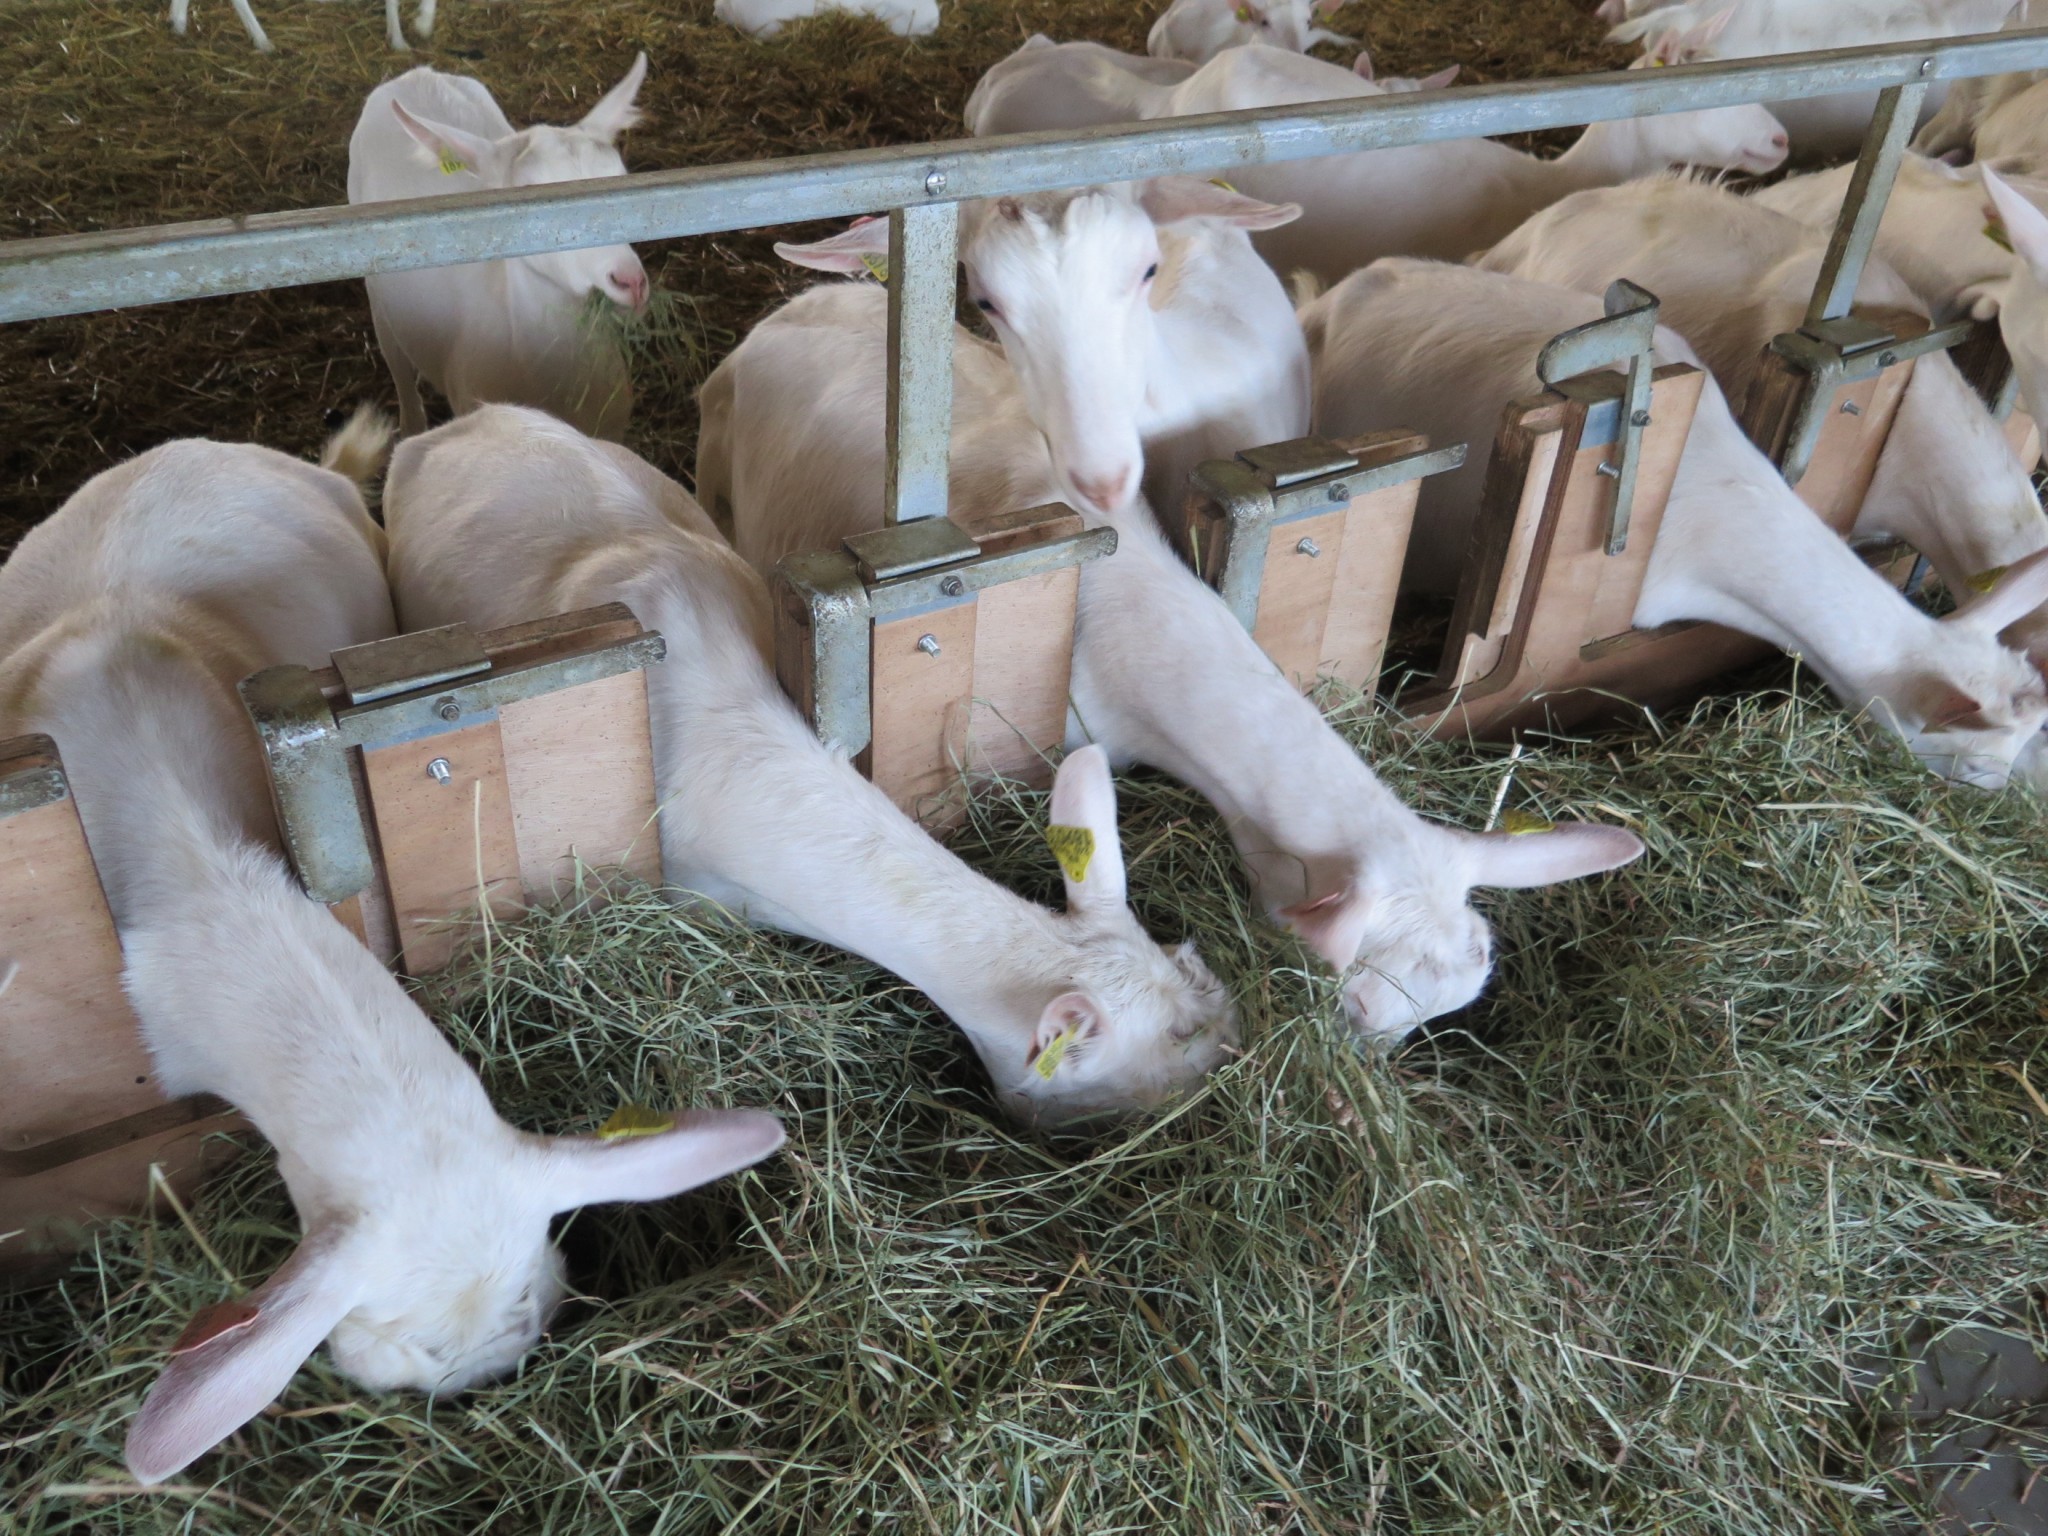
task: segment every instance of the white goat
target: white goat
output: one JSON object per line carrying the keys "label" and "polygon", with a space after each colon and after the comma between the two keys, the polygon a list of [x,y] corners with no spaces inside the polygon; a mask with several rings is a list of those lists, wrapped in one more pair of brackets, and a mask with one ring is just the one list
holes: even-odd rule
{"label": "white goat", "polygon": [[[276,51],[267,37],[247,0],[229,0],[232,8],[257,50],[266,53]],[[410,51],[400,20],[400,0],[385,0],[388,44],[394,51]],[[434,28],[437,0],[419,0],[414,21],[414,34],[423,42],[430,39]],[[187,32],[191,0],[170,0],[170,22],[175,35],[184,36]]]}
{"label": "white goat", "polygon": [[1361,50],[1354,60],[1353,71],[1361,80],[1378,85],[1381,91],[1388,94],[1411,93],[1446,88],[1452,84],[1460,73],[1462,66],[1454,64],[1425,77],[1377,77],[1369,50]]}
{"label": "white goat", "polygon": [[[1634,616],[1639,628],[1702,619],[1743,631],[1803,656],[1846,704],[1891,726],[1934,773],[1987,788],[2001,788],[2048,720],[2048,687],[2027,658],[1999,644],[1998,631],[2048,598],[2048,552],[2023,561],[1994,588],[1942,622],[1926,616],[1874,572],[1804,505],[1745,436],[1710,379],[1703,392]],[[1541,389],[1533,363],[1547,340],[1602,313],[1591,296],[1474,269],[1391,259],[1362,271],[1304,307],[1304,325],[1314,347],[1318,431],[1338,435],[1408,424],[1439,441],[1492,442],[1503,405]],[[1486,469],[1476,459],[1461,472],[1426,483],[1410,566],[1418,585],[1441,587],[1462,569]],[[1658,331],[1659,361],[1697,362],[1690,347],[1670,330]]]}
{"label": "white goat", "polygon": [[[1663,318],[1706,360],[1727,398],[1744,400],[1770,338],[1799,327],[1828,241],[1826,230],[1804,225],[1723,189],[1680,178],[1580,194],[1538,216],[1481,260],[1490,269],[1598,294],[1616,277],[1627,276],[1661,297]],[[1979,576],[2048,546],[2048,526],[2028,479],[1995,421],[1945,353],[1918,359],[1853,530],[1857,536],[1902,538],[1928,559],[1954,594],[1968,593]],[[1858,290],[1862,301],[1925,313],[1912,292],[1889,266],[1873,258]],[[2024,618],[2023,642],[2048,657],[2048,613]]]}
{"label": "white goat", "polygon": [[753,37],[774,37],[786,24],[830,11],[869,15],[884,23],[896,36],[925,36],[936,30],[940,20],[937,0],[715,0],[713,17]]}
{"label": "white goat", "polygon": [[[2007,113],[2006,108],[2048,78],[2048,71],[2025,71],[1994,76],[1965,78],[1950,83],[1939,109],[1927,120],[1913,141],[1913,148],[1929,156],[1966,158],[1974,152],[1980,158],[1993,158],[2018,153],[2037,163],[2042,157],[2040,148],[2028,149],[2034,137],[2033,127],[2048,110],[2048,93],[2033,93],[2029,102]],[[2032,10],[2034,0],[2018,0],[1999,31],[2030,30],[2041,23]],[[1981,130],[1995,117],[1998,121],[1990,142],[2003,148],[1981,151],[1977,146]]]}
{"label": "white goat", "polygon": [[[1741,59],[1848,47],[1954,37],[1997,30],[2017,0],[1733,0],[1697,0],[1673,6],[1629,0],[1630,17],[1608,34],[1611,42],[1643,41],[1652,49],[1673,32],[1688,32],[1717,17],[1725,29],[1701,58]],[[1873,92],[1770,103],[1803,160],[1853,154],[1864,138],[1876,100]],[[1948,83],[1936,81],[1922,105],[1923,122],[1942,106]],[[1614,0],[1609,0],[1599,14],[1619,21]]]}
{"label": "white goat", "polygon": [[[508,1370],[536,1340],[563,1287],[549,1218],[584,1203],[661,1198],[741,1168],[774,1151],[784,1134],[774,1117],[750,1111],[684,1114],[671,1132],[616,1142],[531,1135],[499,1119],[473,1073],[391,975],[298,885],[283,861],[255,738],[234,689],[239,678],[280,661],[324,666],[329,651],[392,633],[380,538],[349,479],[261,448],[189,440],[167,444],[95,478],[21,542],[0,576],[0,736],[40,730],[57,740],[124,949],[125,987],[167,1094],[218,1093],[242,1110],[271,1142],[306,1234],[294,1255],[250,1294],[201,1313],[174,1351],[129,1434],[128,1466],[146,1484],[167,1477],[265,1408],[324,1337],[339,1368],[372,1390],[458,1391]],[[356,428],[329,457],[359,474],[386,436]]]}
{"label": "white goat", "polygon": [[[2023,403],[2037,422],[2048,419],[2048,263],[2048,217],[2040,209],[2048,200],[2048,181],[2002,177],[1988,162],[1958,169],[1911,154],[1903,162],[1879,230],[1875,253],[1901,276],[1930,314],[1944,322],[1965,317],[1986,321],[1996,317],[2020,382]],[[1756,202],[1817,229],[1833,230],[1854,169],[1848,167],[1790,178],[1753,195]]]}
{"label": "white goat", "polygon": [[1345,0],[1173,0],[1148,33],[1147,52],[1155,58],[1205,63],[1225,49],[1251,42],[1302,53],[1322,42],[1353,44],[1358,40],[1325,29],[1318,23],[1342,8]]}
{"label": "white goat", "polygon": [[[648,275],[630,246],[612,246],[370,276],[365,279],[377,338],[398,392],[403,432],[417,433],[427,424],[417,382],[423,378],[447,397],[457,414],[487,400],[540,406],[599,436],[619,437],[630,415],[633,394],[619,347],[590,329],[584,312],[593,294],[639,312],[649,300]],[[481,82],[421,67],[384,83],[370,93],[351,139],[347,195],[352,204],[624,175],[616,139],[640,118],[634,102],[648,68],[642,52],[624,78],[571,127],[539,125],[515,131]]]}
{"label": "white goat", "polygon": [[[1474,999],[1492,969],[1489,929],[1468,903],[1473,887],[1538,885],[1610,869],[1639,855],[1642,843],[1619,827],[1569,826],[1535,837],[1478,836],[1423,821],[1405,808],[1264,655],[1218,597],[1175,556],[1141,501],[1105,518],[1119,531],[1119,551],[1083,567],[1069,737],[1099,742],[1119,761],[1146,761],[1193,785],[1222,812],[1264,907],[1347,978],[1344,1000],[1364,1033],[1390,1039]],[[784,554],[881,526],[886,310],[879,288],[851,283],[813,288],[758,325],[704,387],[699,490],[728,500],[741,550],[764,572]],[[1035,423],[1035,406],[996,350],[957,336],[951,496],[956,507],[993,510],[1028,506],[1056,496],[1060,478]]]}
{"label": "white goat", "polygon": [[970,870],[816,739],[775,683],[767,590],[686,492],[635,456],[531,410],[491,406],[400,447],[385,493],[393,586],[402,622],[416,628],[463,620],[479,628],[618,600],[668,639],[670,660],[649,673],[664,865],[671,886],[707,896],[746,918],[852,950],[912,982],[960,1025],[984,1061],[1007,1108],[1025,1120],[1053,1122],[1156,1105],[1214,1068],[1236,1039],[1231,1004],[1190,943],[1168,951],[1150,939],[1128,907],[1108,762],[1098,753],[1072,753],[1060,767],[1052,798],[1052,821],[1091,831],[1095,850],[1081,880],[1069,879],[1064,917],[1022,900]]}
{"label": "white goat", "polygon": [[[1244,231],[1269,229],[1296,216],[1297,208],[1271,206],[1209,182],[1173,176],[1130,187],[1096,188],[971,204],[963,209],[960,251],[970,298],[988,318],[1050,448],[1064,497],[1079,509],[1107,514],[1147,487],[1177,503],[1189,472],[1198,462],[1302,435],[1309,410],[1307,359],[1286,291],[1249,245]],[[875,218],[814,245],[776,245],[784,259],[823,271],[857,273],[887,250],[887,223]]]}
{"label": "white goat", "polygon": [[[1581,188],[1616,183],[1682,163],[1765,172],[1783,161],[1785,133],[1764,108],[1747,106],[1592,124],[1564,156],[1546,161],[1484,138],[1438,142],[1315,159],[1239,167],[1229,174],[1233,185],[1253,198],[1300,205],[1302,218],[1257,234],[1253,243],[1278,271],[1306,270],[1329,282],[1385,254],[1416,254],[1458,259],[1492,244],[1537,210]],[[1249,46],[1226,50],[1182,83],[1167,88],[1113,79],[1100,68],[1073,85],[1079,91],[1115,84],[1114,97],[1136,103],[1138,117],[1151,119],[1381,95],[1382,90],[1338,65],[1272,48]],[[1014,87],[986,98],[977,133],[999,121],[1004,132],[1036,127],[1033,93]],[[1689,57],[1694,40],[1672,35],[1659,46],[1671,61]]]}

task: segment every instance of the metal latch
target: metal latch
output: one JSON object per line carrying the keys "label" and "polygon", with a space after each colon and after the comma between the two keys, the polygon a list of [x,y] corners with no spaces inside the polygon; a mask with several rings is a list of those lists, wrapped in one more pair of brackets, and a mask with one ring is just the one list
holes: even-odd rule
{"label": "metal latch", "polygon": [[1619,403],[1612,456],[1599,470],[1616,482],[1605,551],[1616,556],[1626,549],[1644,430],[1649,426],[1654,371],[1653,344],[1660,304],[1656,296],[1625,278],[1610,285],[1604,299],[1605,318],[1567,330],[1543,347],[1536,369],[1543,384],[1555,388],[1580,376],[1628,364],[1625,388]]}

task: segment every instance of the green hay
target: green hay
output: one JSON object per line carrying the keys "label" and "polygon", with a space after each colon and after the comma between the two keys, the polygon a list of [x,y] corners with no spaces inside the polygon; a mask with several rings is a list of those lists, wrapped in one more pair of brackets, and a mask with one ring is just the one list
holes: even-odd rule
{"label": "green hay", "polygon": [[[425,999],[513,1120],[536,1128],[593,1127],[621,1100],[775,1105],[791,1126],[787,1155],[683,1201],[579,1214],[567,1232],[580,1298],[512,1384],[453,1400],[373,1399],[315,1362],[270,1414],[160,1493],[119,1492],[121,1433],[184,1314],[225,1294],[215,1264],[176,1221],[115,1227],[60,1288],[0,1303],[0,1477],[23,1536],[52,1532],[916,1532],[1741,1533],[1878,1530],[1906,1509],[1888,1438],[1845,1399],[1844,1361],[1891,1354],[1907,1328],[2031,1308],[2048,1271],[2043,1113],[2014,1074],[2048,1085],[2034,957],[2048,946],[2048,842],[2036,802],[1944,789],[1805,690],[1709,707],[1626,740],[1544,744],[1516,759],[1412,742],[1375,710],[1341,712],[1400,792],[1433,814],[1482,825],[1496,804],[1636,826],[1651,852],[1611,879],[1491,899],[1504,959],[1484,1002],[1385,1060],[1354,1051],[1336,1019],[1333,984],[1246,908],[1221,826],[1190,792],[1143,777],[1122,788],[1133,891],[1156,933],[1196,935],[1245,1010],[1246,1052],[1178,1111],[1090,1144],[1042,1144],[1005,1129],[965,1043],[910,990],[849,957],[645,903],[499,929],[488,959]],[[258,1280],[288,1251],[292,1214],[262,1155],[205,1191],[192,1219],[239,1282]],[[960,843],[992,875],[1046,899],[1056,890],[1037,795],[991,798]]]}

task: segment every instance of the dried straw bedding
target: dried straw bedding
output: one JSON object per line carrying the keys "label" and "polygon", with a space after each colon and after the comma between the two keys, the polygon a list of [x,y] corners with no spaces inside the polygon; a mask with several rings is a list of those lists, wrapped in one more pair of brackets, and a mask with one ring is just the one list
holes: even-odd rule
{"label": "dried straw bedding", "polygon": [[[1945,789],[1843,719],[1815,685],[1777,668],[1696,709],[1588,740],[1533,741],[1522,755],[1415,743],[1384,713],[1333,697],[1339,724],[1425,813],[1477,826],[1507,807],[1627,823],[1651,852],[1609,879],[1490,900],[1504,960],[1486,999],[1386,1060],[1348,1044],[1330,981],[1247,907],[1217,818],[1187,790],[1146,775],[1121,785],[1134,894],[1157,934],[1193,934],[1239,998],[1248,1049],[1197,1097],[1157,1120],[1082,1144],[1020,1138],[999,1122],[970,1052],[917,995],[853,958],[642,901],[500,927],[423,999],[518,1124],[587,1129],[620,1100],[777,1105],[792,1128],[786,1155],[683,1201],[579,1213],[565,1231],[579,1295],[513,1383],[448,1401],[370,1397],[314,1361],[274,1409],[160,1492],[134,1492],[118,1465],[123,1428],[183,1316],[273,1268],[296,1235],[290,1207],[259,1148],[176,1218],[111,1228],[59,1286],[0,1298],[0,1528],[45,1532],[1027,1532],[1785,1532],[1890,1530],[1934,1479],[1919,1463],[1954,1421],[1898,1433],[1846,1369],[1894,1358],[1912,1333],[1988,1315],[2033,1330],[2048,1269],[2047,1077],[2034,958],[2048,937],[2048,845],[2035,801]],[[200,2],[194,40],[173,45],[152,10],[93,1],[8,7],[4,72],[12,233],[42,233],[334,200],[352,104],[390,66],[369,6],[261,5],[280,54],[249,54],[223,3]],[[516,117],[566,115],[642,44],[653,54],[652,125],[628,149],[637,167],[945,135],[972,76],[1034,27],[1136,43],[1146,19],[1119,6],[960,4],[924,44],[832,19],[763,48],[725,35],[698,2],[661,10],[597,3],[446,6],[431,59],[484,74]],[[191,431],[310,447],[326,410],[386,390],[355,287],[334,286],[12,329],[1,355],[9,512],[29,523],[107,460]],[[650,263],[683,317],[656,339],[634,444],[671,470],[688,467],[690,378],[793,282],[749,235],[674,245]],[[1483,78],[1568,72],[1603,59],[1564,0],[1350,9],[1390,70],[1463,60]],[[958,846],[978,867],[1042,900],[1056,897],[1039,796],[988,796]]]}

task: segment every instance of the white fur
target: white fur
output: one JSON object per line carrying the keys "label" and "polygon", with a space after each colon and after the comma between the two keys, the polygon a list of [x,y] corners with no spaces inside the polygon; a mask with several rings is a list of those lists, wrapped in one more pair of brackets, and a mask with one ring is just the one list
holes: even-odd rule
{"label": "white fur", "polygon": [[[667,638],[670,659],[649,672],[664,864],[670,885],[707,896],[744,917],[863,954],[923,990],[963,1028],[988,1068],[1008,1109],[1025,1119],[1049,1122],[1156,1105],[1213,1069],[1236,1038],[1230,1003],[1189,943],[1169,952],[1150,939],[1125,903],[1113,790],[1100,754],[1072,754],[1059,770],[1052,819],[1091,828],[1097,849],[1085,881],[1070,884],[1065,916],[1031,905],[976,874],[924,833],[809,730],[774,680],[767,590],[684,490],[625,449],[593,440],[538,412],[491,406],[402,446],[384,495],[399,615],[409,628],[464,621],[481,628],[618,600]],[[1039,1049],[1073,1023],[1085,1034],[1046,1077],[1033,1065]]]}
{"label": "white fur", "polygon": [[[1483,266],[1596,293],[1624,274],[1660,296],[1663,318],[1699,351],[1729,399],[1744,399],[1770,338],[1799,327],[1829,238],[1825,229],[1807,226],[1722,189],[1682,179],[1665,179],[1579,195],[1538,216],[1484,259]],[[2048,528],[2028,478],[1989,412],[1944,353],[1918,359],[1853,530],[1856,537],[1901,537],[1928,558],[1952,592],[1968,593],[1972,578],[2048,546]],[[1859,301],[1925,312],[1913,292],[1887,264],[1873,258],[1859,288]],[[2048,615],[2022,615],[2018,639],[2048,657]]]}
{"label": "white fur", "polygon": [[1018,49],[995,64],[975,83],[962,115],[970,134],[979,137],[1038,130],[1071,130],[1141,120],[1169,89],[1195,74],[1197,66],[1186,60],[1127,54],[1093,41],[1054,42],[1043,34],[1033,34]]}
{"label": "white fur", "polygon": [[[1703,59],[1738,59],[1977,34],[1999,30],[2016,0],[1693,0],[1672,6],[1653,0],[1626,0],[1627,21],[1621,20],[1621,0],[1607,0],[1597,14],[1618,23],[1608,37],[1615,42],[1642,40],[1649,49],[1671,34],[1719,25],[1721,34],[1700,54]],[[1854,154],[1864,137],[1876,99],[1874,92],[1771,103],[1803,160]],[[1937,81],[1922,106],[1923,121],[1942,107],[1948,86]]]}
{"label": "white fur", "polygon": [[[2048,264],[2048,181],[2002,176],[1987,163],[1956,169],[1914,154],[1904,159],[1879,230],[1876,254],[1899,273],[1931,315],[1943,320],[1996,318],[2020,381],[2022,401],[2035,420],[2048,420]],[[1845,168],[1791,178],[1754,194],[1759,204],[1818,229],[1833,230],[1853,169]],[[1994,218],[2006,231],[2007,245],[2000,244],[1990,233]]]}
{"label": "white fur", "polygon": [[[1175,498],[1195,463],[1302,434],[1308,414],[1307,359],[1285,290],[1249,245],[1245,232],[1282,224],[1299,210],[1268,205],[1204,181],[1172,176],[1133,187],[1096,188],[971,204],[963,210],[961,247],[968,297],[986,313],[1038,426],[1046,434],[1064,498],[1085,511],[1112,512],[1145,488]],[[815,245],[777,245],[784,258],[825,271],[861,272],[865,257],[887,252],[887,224],[877,218]]]}
{"label": "white fur", "polygon": [[[248,0],[230,0],[232,8],[257,50],[265,53],[276,51],[254,14]],[[393,51],[410,51],[400,19],[400,0],[385,0],[387,40]],[[422,42],[431,38],[434,26],[437,0],[419,0],[414,21],[414,33]],[[170,0],[170,23],[175,34],[185,36],[187,31],[191,0]]]}
{"label": "white fur", "polygon": [[547,1227],[552,1214],[589,1201],[659,1198],[747,1165],[781,1143],[778,1122],[754,1111],[690,1115],[674,1133],[611,1145],[518,1132],[495,1115],[476,1077],[376,959],[298,887],[281,856],[255,737],[234,690],[239,678],[281,661],[323,666],[329,652],[393,632],[380,535],[348,479],[261,448],[181,440],[99,475],[21,543],[0,574],[0,736],[40,730],[57,740],[124,949],[124,982],[166,1093],[215,1093],[237,1105],[271,1142],[306,1236],[293,1258],[248,1296],[255,1320],[171,1359],[130,1433],[128,1465],[144,1483],[167,1477],[264,1408],[324,1336],[339,1367],[370,1389],[459,1390],[509,1369],[537,1339],[562,1286]]}
{"label": "white fur", "polygon": [[940,21],[937,0],[715,0],[713,17],[753,37],[773,37],[788,23],[833,10],[869,15],[883,22],[897,36],[925,36],[936,30]]}
{"label": "white fur", "polygon": [[[1639,854],[1641,843],[1617,827],[1569,827],[1535,838],[1479,837],[1423,821],[1407,810],[1266,658],[1220,600],[1172,553],[1142,501],[1102,518],[1119,532],[1119,551],[1083,567],[1072,689],[1072,738],[1099,742],[1119,761],[1146,761],[1192,784],[1223,813],[1264,907],[1344,973],[1347,1008],[1362,1031],[1389,1039],[1473,999],[1492,969],[1488,927],[1468,903],[1473,886],[1539,884],[1610,868]],[[764,572],[782,555],[880,526],[886,333],[884,294],[871,284],[816,287],[762,322],[704,386],[699,489],[729,502],[740,550]],[[977,509],[1026,507],[1056,495],[1058,478],[1026,396],[997,349],[956,334],[952,504]]]}
{"label": "white fur", "polygon": [[[1252,236],[1260,253],[1283,274],[1306,269],[1328,283],[1385,254],[1419,254],[1458,260],[1493,243],[1541,208],[1581,188],[1615,183],[1682,164],[1761,171],[1776,167],[1786,151],[1783,130],[1762,107],[1748,106],[1592,124],[1564,156],[1547,161],[1487,139],[1453,140],[1309,160],[1245,166],[1228,173],[1230,182],[1250,197],[1303,208],[1302,218]],[[1091,97],[1104,122],[1115,112],[1152,119],[1381,95],[1385,89],[1338,65],[1272,48],[1248,46],[1229,49],[1176,86],[1144,83],[1096,56],[1019,53],[996,68],[1015,71],[1000,90],[983,81],[979,114],[970,108],[969,127],[977,133],[1059,125],[1034,118],[1040,101],[1073,117],[1072,97]],[[1685,57],[1685,39],[1672,40],[1671,57]]]}
{"label": "white fur", "polygon": [[1358,40],[1324,29],[1318,22],[1341,8],[1344,0],[1173,0],[1148,33],[1147,51],[1154,58],[1204,63],[1227,48],[1253,43],[1304,53],[1320,42],[1352,44]]}
{"label": "white fur", "polygon": [[[487,400],[540,406],[600,436],[616,438],[624,431],[633,400],[625,363],[616,346],[592,333],[581,317],[593,293],[625,307],[644,308],[649,293],[648,277],[632,247],[621,245],[369,276],[365,279],[377,337],[398,391],[403,432],[422,432],[427,421],[416,381],[426,379],[461,413]],[[515,131],[481,82],[420,67],[372,90],[350,141],[348,201],[358,204],[624,175],[616,138],[639,118],[633,103],[647,70],[642,53],[622,80],[573,127],[539,125]]]}

